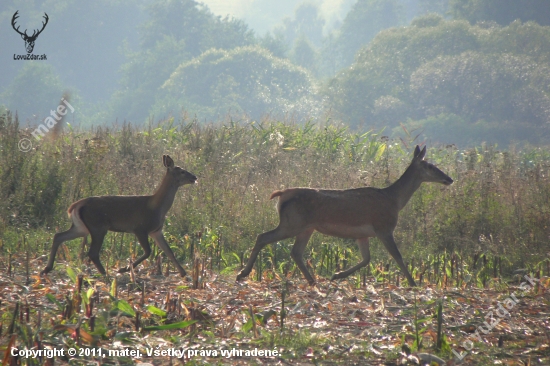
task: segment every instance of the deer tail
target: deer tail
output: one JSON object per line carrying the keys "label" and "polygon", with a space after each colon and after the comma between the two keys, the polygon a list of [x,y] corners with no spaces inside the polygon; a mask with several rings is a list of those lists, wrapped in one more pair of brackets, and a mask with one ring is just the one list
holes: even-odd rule
{"label": "deer tail", "polygon": [[80,231],[85,232],[89,234],[89,231],[86,225],[83,221],[80,215],[80,210],[83,205],[87,202],[87,199],[83,199],[73,203],[68,209],[67,212],[69,217],[73,221],[73,225],[77,227]]}
{"label": "deer tail", "polygon": [[277,197],[281,196],[284,192],[281,190],[277,190],[273,192],[270,197],[270,200],[276,197]]}

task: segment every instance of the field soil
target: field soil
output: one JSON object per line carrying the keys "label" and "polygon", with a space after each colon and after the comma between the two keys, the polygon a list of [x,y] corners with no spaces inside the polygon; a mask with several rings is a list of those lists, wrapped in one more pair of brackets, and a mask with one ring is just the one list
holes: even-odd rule
{"label": "field soil", "polygon": [[[461,288],[437,288],[429,284],[413,289],[396,284],[396,280],[375,283],[374,278],[367,276],[365,281],[345,281],[332,282],[320,277],[316,286],[308,286],[300,273],[290,273],[284,280],[274,273],[264,272],[264,281],[257,282],[254,275],[239,284],[234,281],[236,273],[219,274],[199,266],[185,280],[172,272],[168,276],[151,273],[156,269],[141,267],[134,273],[105,277],[96,276],[95,269],[82,266],[84,272],[78,275],[61,261],[46,278],[38,275],[46,260],[45,256],[29,260],[15,254],[8,269],[4,259],[0,271],[0,357],[4,365],[79,364],[228,365],[412,365],[423,364],[470,365],[550,365],[550,322],[548,278],[537,279],[522,272],[507,283],[496,281],[489,288],[481,289],[466,284]],[[63,349],[64,355],[54,359],[13,357],[10,350],[12,346],[20,350]],[[436,350],[438,337],[438,306],[442,301],[440,350]],[[69,348],[77,351],[77,356],[67,356]]]}

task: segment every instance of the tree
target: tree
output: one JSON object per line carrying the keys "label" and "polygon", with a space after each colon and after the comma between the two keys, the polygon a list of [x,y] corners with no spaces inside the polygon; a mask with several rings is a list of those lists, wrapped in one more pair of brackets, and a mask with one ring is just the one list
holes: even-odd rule
{"label": "tree", "polygon": [[26,121],[30,121],[34,124],[42,123],[43,118],[50,115],[50,111],[55,109],[59,104],[60,99],[65,89],[59,77],[52,66],[46,63],[38,62],[27,62],[16,76],[12,82],[0,96],[0,103],[13,112],[17,112],[21,120]]}
{"label": "tree", "polygon": [[[469,50],[476,50],[479,46],[479,41],[474,28],[464,21],[444,21],[440,16],[427,15],[428,21],[415,21],[411,27],[390,29],[379,33],[371,43],[357,54],[355,63],[349,68],[344,70],[329,82],[325,90],[332,109],[346,121],[354,125],[369,124],[376,125],[388,122],[396,126],[400,120],[387,121],[387,112],[393,116],[414,117],[415,110],[409,106],[409,87],[411,74],[423,64],[441,55],[457,55]],[[399,111],[391,111],[395,106]],[[378,108],[374,105],[378,99]],[[386,97],[391,95],[394,99]]]}
{"label": "tree", "polygon": [[486,31],[480,32],[478,39],[480,40],[480,47],[491,53],[510,53],[520,55],[526,55],[538,62],[546,63],[550,62],[550,32],[548,27],[541,26],[534,22],[522,23],[519,21],[515,21],[506,27],[491,27],[490,31]]}
{"label": "tree", "polygon": [[465,123],[473,123],[482,120],[497,124],[503,121],[528,124],[532,126],[544,126],[550,118],[550,29],[531,22],[524,24],[517,21],[506,27],[479,25],[472,26],[467,21],[447,21],[440,16],[432,14],[414,20],[409,27],[391,29],[383,31],[366,47],[357,54],[355,63],[349,68],[341,72],[329,82],[324,90],[332,109],[345,121],[353,125],[385,126],[394,127],[408,119],[419,120],[443,114],[452,114]]}
{"label": "tree", "polygon": [[141,49],[152,49],[158,41],[162,41],[164,36],[170,36],[179,41],[184,41],[187,51],[194,58],[210,48],[220,48],[227,49],[247,45],[254,42],[254,34],[243,21],[231,18],[216,16],[204,5],[194,0],[157,0],[148,7],[149,19],[139,27],[142,34],[141,43]]}
{"label": "tree", "polygon": [[178,112],[183,108],[197,114],[202,118],[210,118],[215,119],[230,112],[237,113],[244,113],[255,119],[269,113],[287,113],[308,114],[314,105],[314,90],[309,74],[303,69],[292,64],[287,60],[276,58],[268,50],[255,46],[246,46],[227,51],[213,49],[188,62],[182,63],[170,77],[163,86],[163,95],[158,99],[155,109],[161,111],[173,111]]}
{"label": "tree", "polygon": [[317,74],[317,51],[304,35],[302,35],[296,39],[294,46],[291,52],[290,59],[297,65],[305,68],[311,71],[313,75]]}
{"label": "tree", "polygon": [[443,113],[450,113],[463,116],[473,123],[479,120],[496,121],[517,120],[535,125],[539,125],[550,122],[550,78],[548,65],[539,65],[526,56],[520,57],[508,54],[481,54],[477,52],[466,52],[458,56],[442,56],[421,66],[411,76],[411,95],[413,102],[421,111],[423,117],[434,116]]}
{"label": "tree", "polygon": [[338,51],[342,53],[343,61],[342,67],[351,64],[357,51],[362,47],[368,44],[381,30],[400,25],[404,20],[403,11],[398,0],[358,0],[348,14],[344,20],[337,39]]}
{"label": "tree", "polygon": [[473,24],[484,21],[493,21],[501,25],[507,25],[515,20],[520,20],[523,22],[534,21],[541,25],[550,25],[550,5],[548,0],[451,0],[450,5],[451,13],[455,19],[465,19]]}
{"label": "tree", "polygon": [[275,57],[282,58],[286,58],[289,48],[285,41],[284,36],[281,32],[274,31],[273,35],[269,32],[264,35],[266,36],[259,38],[259,45],[263,48],[268,49]]}
{"label": "tree", "polygon": [[433,13],[444,15],[448,12],[449,6],[449,0],[418,0],[418,6],[419,8],[418,15]]}
{"label": "tree", "polygon": [[307,39],[317,47],[321,46],[323,38],[323,28],[325,24],[325,20],[320,14],[318,6],[312,3],[305,2],[299,5],[295,11],[294,19],[288,18],[284,18],[282,26],[277,27],[277,31],[284,35],[284,36],[288,45],[293,45],[299,37],[303,37]]}
{"label": "tree", "polygon": [[177,41],[173,36],[165,36],[150,49],[136,52],[126,51],[127,62],[121,68],[120,88],[114,92],[111,102],[105,114],[109,119],[116,118],[131,121],[138,124],[144,121],[149,117],[151,108],[154,103],[161,85],[184,59],[191,59],[184,40]]}
{"label": "tree", "polygon": [[256,42],[253,34],[243,22],[235,19],[217,17],[205,6],[193,0],[157,0],[148,7],[149,19],[139,27],[142,33],[139,50],[135,52],[126,49],[127,61],[122,67],[121,87],[115,93],[107,113],[112,118],[127,119],[134,122],[141,123],[149,117],[151,109],[158,97],[159,89],[181,63],[198,56],[210,48],[227,49],[250,44]]}

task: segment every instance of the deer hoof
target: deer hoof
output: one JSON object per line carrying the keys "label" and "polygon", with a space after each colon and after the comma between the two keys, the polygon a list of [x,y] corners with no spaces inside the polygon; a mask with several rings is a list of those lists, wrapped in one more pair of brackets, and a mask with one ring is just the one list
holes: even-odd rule
{"label": "deer hoof", "polygon": [[237,276],[236,279],[237,282],[241,281],[243,279],[248,276],[248,274],[244,274],[242,270]]}
{"label": "deer hoof", "polygon": [[118,271],[118,273],[124,273],[129,271],[130,270],[129,267],[122,267],[124,268],[120,268]]}

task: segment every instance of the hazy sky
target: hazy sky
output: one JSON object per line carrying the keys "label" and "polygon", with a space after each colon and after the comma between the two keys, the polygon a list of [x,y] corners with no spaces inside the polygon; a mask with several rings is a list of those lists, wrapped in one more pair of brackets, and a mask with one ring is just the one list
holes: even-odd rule
{"label": "hazy sky", "polygon": [[280,0],[276,1],[270,0],[202,0],[211,10],[215,14],[223,16],[228,15],[245,20],[250,27],[255,30],[257,34],[262,35],[280,23],[283,18],[288,17],[293,17],[296,7],[304,2],[313,3],[318,5],[326,21],[326,27],[331,28],[335,22],[341,21],[345,16],[355,1],[356,0]]}

